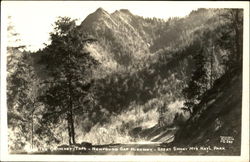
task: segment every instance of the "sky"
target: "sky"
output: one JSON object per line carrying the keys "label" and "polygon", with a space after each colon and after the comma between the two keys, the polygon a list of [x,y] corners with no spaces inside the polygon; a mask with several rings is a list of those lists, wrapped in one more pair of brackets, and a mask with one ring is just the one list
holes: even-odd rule
{"label": "sky", "polygon": [[25,1],[6,1],[2,3],[3,12],[6,17],[11,16],[11,20],[16,32],[20,34],[21,44],[26,45],[28,50],[35,51],[44,46],[43,43],[48,43],[49,37],[49,33],[53,31],[53,24],[58,16],[67,16],[73,18],[79,19],[78,23],[84,20],[84,18],[94,11],[98,8],[101,7],[110,13],[120,9],[128,9],[133,14],[145,17],[154,17],[166,19],[170,17],[182,17],[188,15],[191,11],[196,9],[205,4],[195,2],[193,3],[176,2],[156,1],[152,2],[148,1],[129,1],[72,1]]}

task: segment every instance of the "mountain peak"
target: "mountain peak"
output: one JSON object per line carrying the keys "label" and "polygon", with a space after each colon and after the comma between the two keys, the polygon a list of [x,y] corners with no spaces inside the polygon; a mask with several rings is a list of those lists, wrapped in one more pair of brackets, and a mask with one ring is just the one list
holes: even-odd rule
{"label": "mountain peak", "polygon": [[121,12],[128,14],[131,14],[131,12],[127,9],[120,9],[120,13]]}
{"label": "mountain peak", "polygon": [[106,17],[110,17],[109,13],[102,8],[101,7],[99,8],[94,12],[87,16],[83,22],[81,23],[86,22],[83,24],[87,25],[85,24],[90,24],[95,21],[101,18]]}
{"label": "mountain peak", "polygon": [[121,10],[117,10],[113,13],[112,14],[114,15],[122,13],[122,14],[129,15],[134,15],[127,9],[119,9]]}
{"label": "mountain peak", "polygon": [[97,28],[103,25],[116,25],[116,23],[112,19],[110,14],[102,8],[101,7],[99,8],[94,12],[87,16],[84,21],[83,21],[81,25],[84,26],[85,26],[85,28],[90,30],[94,28]]}
{"label": "mountain peak", "polygon": [[97,13],[103,13],[108,14],[108,12],[104,10],[104,9],[100,7],[101,8],[99,8],[94,12]]}

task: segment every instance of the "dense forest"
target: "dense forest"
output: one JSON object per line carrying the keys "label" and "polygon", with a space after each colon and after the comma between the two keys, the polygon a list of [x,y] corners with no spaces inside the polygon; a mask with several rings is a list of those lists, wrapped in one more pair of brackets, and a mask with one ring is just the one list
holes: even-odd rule
{"label": "dense forest", "polygon": [[[152,142],[153,136],[149,131],[155,131],[155,137],[171,127],[174,131],[155,140],[163,143],[190,144],[195,131],[201,126],[203,119],[218,111],[224,112],[223,105],[214,96],[221,93],[230,93],[239,94],[234,97],[236,103],[241,102],[241,82],[236,82],[242,78],[243,42],[243,10],[237,9],[200,9],[192,11],[188,16],[181,18],[173,17],[166,20],[155,18],[145,18],[134,15],[128,10],[123,9],[110,14],[100,7],[93,13],[86,17],[80,25],[76,25],[76,20],[66,17],[59,17],[54,24],[54,31],[50,33],[50,43],[46,47],[35,52],[26,51],[24,46],[9,44],[7,50],[7,94],[9,151],[13,152],[35,150],[42,148],[53,148],[63,144],[68,145],[77,145],[83,143],[90,143],[94,145],[125,143],[148,140]],[[15,42],[18,35],[10,23],[8,30],[9,36]],[[226,97],[222,95],[221,100],[232,107],[228,112],[235,111]],[[204,108],[212,105],[215,100],[222,108]],[[172,135],[176,136],[175,140],[167,141],[165,137]],[[233,83],[238,84],[238,89],[229,90]],[[234,130],[238,136],[241,132],[240,127]],[[235,123],[240,123],[241,119],[235,119]],[[215,118],[218,123],[224,119]]]}

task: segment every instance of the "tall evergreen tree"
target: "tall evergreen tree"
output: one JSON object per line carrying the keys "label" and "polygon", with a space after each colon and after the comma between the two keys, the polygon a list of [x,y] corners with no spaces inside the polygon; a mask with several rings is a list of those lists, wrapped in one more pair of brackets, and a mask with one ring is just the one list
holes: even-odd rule
{"label": "tall evergreen tree", "polygon": [[47,69],[49,72],[49,77],[44,83],[48,87],[40,98],[45,105],[46,109],[46,113],[43,115],[43,119],[44,123],[57,123],[59,118],[62,117],[66,119],[68,126],[67,126],[70,145],[76,143],[75,137],[74,116],[76,110],[79,109],[84,108],[84,103],[85,97],[88,93],[88,91],[92,84],[92,81],[90,80],[91,72],[92,67],[99,63],[89,55],[91,54],[84,51],[84,47],[86,43],[96,41],[93,39],[88,39],[78,30],[74,20],[66,17],[61,17],[55,24],[55,32],[51,34],[51,44],[46,47],[44,54],[42,58],[45,64],[47,64]]}
{"label": "tall evergreen tree", "polygon": [[[10,140],[14,144],[9,144],[10,150],[16,150],[23,149],[23,147],[29,143],[33,143],[33,120],[34,112],[36,108],[36,94],[37,86],[36,88],[37,80],[35,74],[34,68],[32,64],[32,60],[30,52],[24,51],[25,46],[22,45],[18,33],[14,30],[14,26],[11,21],[11,17],[9,17],[9,24],[7,29],[8,33],[7,59],[7,105],[8,109],[7,113],[8,117],[9,136]],[[16,134],[13,137],[12,133]],[[32,123],[29,122],[32,120]]]}
{"label": "tall evergreen tree", "polygon": [[222,13],[220,15],[227,23],[227,28],[225,28],[225,32],[224,37],[222,40],[223,42],[227,41],[231,43],[231,45],[230,47],[226,47],[231,51],[231,56],[229,56],[228,63],[227,63],[229,67],[230,68],[236,65],[242,65],[243,53],[243,10],[241,9],[227,9]]}
{"label": "tall evergreen tree", "polygon": [[195,53],[193,57],[194,63],[194,69],[187,87],[183,89],[183,94],[186,100],[185,104],[184,102],[185,108],[183,109],[187,109],[187,110],[192,113],[193,111],[193,106],[198,103],[199,103],[200,100],[202,95],[207,89],[209,79],[207,75],[207,71],[206,66],[207,60],[205,55],[204,54],[204,50],[200,42],[195,42],[197,49],[195,49]]}

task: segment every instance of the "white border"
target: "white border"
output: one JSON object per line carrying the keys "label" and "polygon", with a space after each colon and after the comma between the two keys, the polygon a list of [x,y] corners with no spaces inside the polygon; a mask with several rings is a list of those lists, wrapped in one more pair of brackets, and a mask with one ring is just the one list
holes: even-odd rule
{"label": "white border", "polygon": [[[177,5],[181,3],[184,4],[202,8],[244,8],[244,38],[243,47],[244,45],[243,53],[243,93],[242,116],[242,137],[241,152],[241,156],[137,156],[117,155],[113,156],[105,155],[53,155],[9,155],[7,151],[7,120],[6,97],[6,56],[5,58],[6,50],[6,46],[7,30],[5,30],[7,25],[6,22],[5,8],[9,2],[4,1],[1,5],[1,44],[1,110],[0,116],[1,122],[1,145],[0,149],[1,153],[1,160],[6,161],[47,161],[45,160],[54,161],[129,161],[184,161],[206,161],[210,162],[215,161],[230,161],[245,162],[249,161],[249,2],[225,2],[217,1],[213,2],[209,1],[197,2],[176,2],[170,1],[166,3],[173,3]],[[143,6],[143,3],[156,3],[154,2],[142,2],[144,1],[137,2],[133,2],[131,1],[126,3],[141,3]],[[95,3],[108,3],[107,1],[97,2]],[[112,1],[112,3],[117,3],[119,2]]]}

